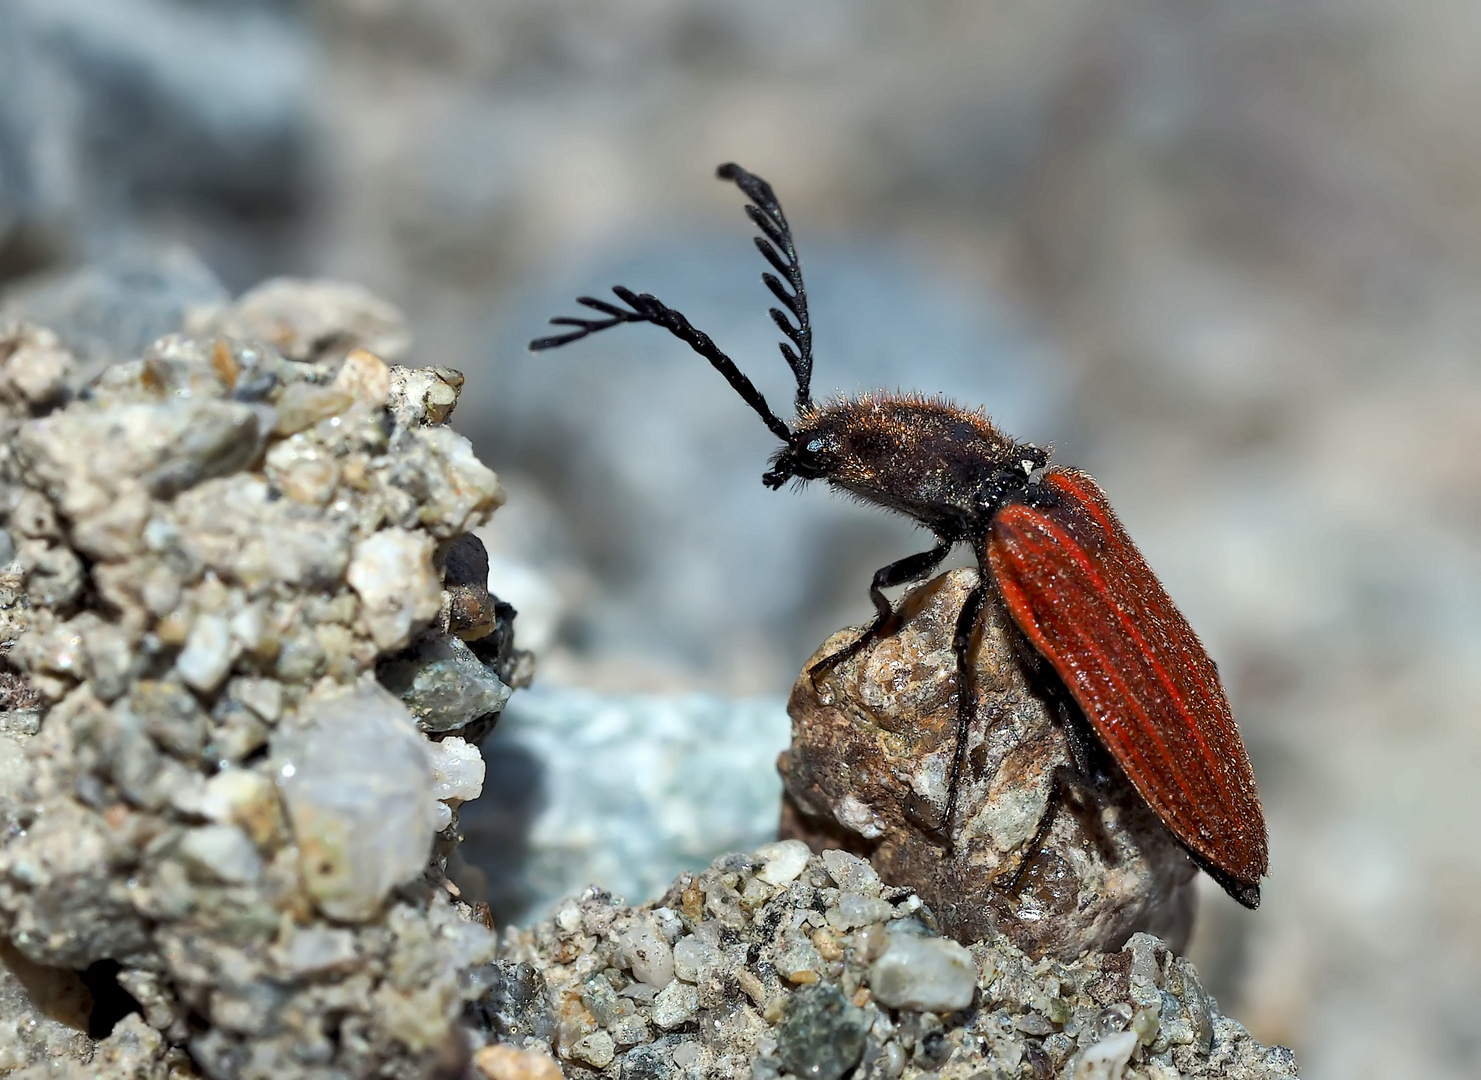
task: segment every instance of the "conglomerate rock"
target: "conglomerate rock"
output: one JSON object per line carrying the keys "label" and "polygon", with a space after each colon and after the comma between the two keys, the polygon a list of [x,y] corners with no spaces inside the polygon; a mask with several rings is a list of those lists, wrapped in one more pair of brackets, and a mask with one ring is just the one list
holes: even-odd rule
{"label": "conglomerate rock", "polygon": [[1181,950],[1189,938],[1195,903],[1193,864],[1117,769],[1095,784],[1073,768],[1064,725],[1075,717],[1057,715],[1052,685],[1035,681],[1023,658],[1018,634],[1000,603],[985,604],[972,654],[977,695],[976,719],[967,738],[955,818],[943,829],[950,771],[957,744],[957,677],[953,643],[958,612],[976,580],[976,570],[960,568],[912,590],[899,606],[899,627],[830,671],[809,675],[808,667],[848,644],[857,630],[833,635],[806,665],[792,692],[793,742],[779,763],[788,795],[782,835],[804,839],[816,848],[841,847],[867,856],[887,881],[915,888],[936,913],[944,932],[966,943],[1001,932],[1030,954],[1072,959],[1089,949],[1117,950],[1136,931],[1152,932]]}
{"label": "conglomerate rock", "polygon": [[[201,336],[169,335],[75,391],[75,361],[54,333],[13,320],[0,324],[0,913],[0,1002],[0,1070],[27,1076],[205,1076],[228,1079],[427,1075],[461,1046],[454,1022],[473,991],[464,974],[493,958],[495,937],[442,871],[458,837],[457,805],[480,794],[484,770],[473,745],[531,666],[512,646],[512,610],[487,594],[470,534],[504,498],[496,478],[446,422],[462,382],[455,371],[393,367],[357,343],[378,335],[388,349],[404,349],[400,314],[354,287],[280,281],[197,321]],[[450,711],[432,667],[451,654],[482,691]],[[457,550],[456,596],[443,589],[444,564]],[[375,678],[386,664],[404,678],[389,689]]]}
{"label": "conglomerate rock", "polygon": [[660,900],[634,908],[595,888],[562,903],[553,917],[526,930],[506,930],[498,959],[476,974],[485,994],[468,1011],[476,1035],[490,1041],[473,1059],[490,1080],[554,1077],[557,1060],[568,1077],[602,1077],[611,1080],[771,1080],[783,1076],[821,1080],[982,1080],[1012,1077],[1075,1080],[1294,1080],[1297,1066],[1289,1049],[1262,1047],[1205,992],[1192,965],[1149,934],[1136,934],[1118,951],[1088,953],[1072,962],[1030,958],[1001,934],[967,946],[939,935],[934,914],[912,890],[886,884],[868,862],[840,850],[813,855],[803,843],[790,839],[718,859],[700,875],[682,875]]}

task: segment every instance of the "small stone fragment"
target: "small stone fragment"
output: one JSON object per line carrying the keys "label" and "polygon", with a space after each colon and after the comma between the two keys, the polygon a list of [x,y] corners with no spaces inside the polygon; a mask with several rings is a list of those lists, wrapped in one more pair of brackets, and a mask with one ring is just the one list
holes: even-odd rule
{"label": "small stone fragment", "polygon": [[422,730],[432,732],[457,731],[479,717],[501,713],[513,691],[457,637],[436,637],[421,643],[409,654],[402,654],[381,664],[378,670],[380,681],[406,704]]}
{"label": "small stone fragment", "polygon": [[893,906],[884,900],[862,894],[858,892],[844,892],[840,894],[837,906],[828,913],[828,921],[835,929],[844,930],[889,920],[893,915]]}
{"label": "small stone fragment", "polygon": [[334,387],[348,392],[359,402],[374,408],[379,408],[386,404],[391,391],[391,374],[389,366],[375,354],[363,348],[356,348],[346,356],[334,381]]}
{"label": "small stone fragment", "polygon": [[870,985],[876,1000],[890,1007],[933,1012],[949,1012],[970,1007],[975,992],[978,972],[970,953],[961,945],[949,939],[896,934],[883,955],[875,962],[870,971]]}
{"label": "small stone fragment", "polygon": [[391,366],[390,408],[399,425],[408,428],[441,424],[447,420],[456,404],[463,381],[462,374],[452,369],[411,368]]}
{"label": "small stone fragment", "polygon": [[320,279],[314,280],[275,278],[258,285],[223,310],[189,325],[195,332],[216,332],[231,338],[269,342],[291,361],[308,361],[362,347],[379,356],[398,360],[410,346],[410,335],[403,315],[393,306],[356,284]]}
{"label": "small stone fragment", "polygon": [[393,527],[382,530],[355,545],[345,578],[359,595],[364,606],[364,619],[377,645],[386,650],[405,647],[413,628],[423,625],[437,614],[441,604],[441,586],[432,563],[433,543],[428,536]]}
{"label": "small stone fragment", "polygon": [[878,874],[868,861],[841,850],[827,849],[819,854],[829,874],[841,889],[870,896],[878,896],[882,883]]}
{"label": "small stone fragment", "polygon": [[377,686],[362,684],[349,693],[306,703],[297,719],[300,729],[281,732],[274,740],[274,755],[281,763],[278,783],[286,801],[307,887],[327,916],[348,921],[366,920],[376,914],[389,888],[421,873],[430,850],[435,813],[431,769],[425,745],[402,704]]}
{"label": "small stone fragment", "polygon": [[534,1049],[521,1049],[505,1044],[496,1044],[480,1049],[474,1056],[474,1065],[490,1080],[563,1080],[563,1073],[557,1062],[544,1052]]}
{"label": "small stone fragment", "polygon": [[256,849],[242,830],[232,825],[210,825],[187,830],[180,843],[179,852],[188,865],[218,881],[230,884],[245,884],[256,881],[261,875],[262,865]]}
{"label": "small stone fragment", "polygon": [[1074,1069],[1074,1080],[1122,1080],[1125,1070],[1138,1041],[1136,1035],[1128,1030],[1107,1036],[1084,1051]]}
{"label": "small stone fragment", "polygon": [[715,967],[720,961],[720,952],[713,945],[692,935],[686,935],[673,945],[674,976],[688,983],[696,983],[705,969]]}
{"label": "small stone fragment", "polygon": [[621,949],[635,977],[641,982],[656,988],[663,988],[669,986],[674,977],[675,970],[673,952],[668,942],[650,919],[639,919],[621,940]]}
{"label": "small stone fragment", "polygon": [[767,844],[757,848],[753,854],[763,865],[757,876],[769,885],[778,886],[795,880],[806,866],[811,853],[807,845],[797,840],[785,840]]}
{"label": "small stone fragment", "polygon": [[359,964],[353,931],[320,926],[293,929],[285,947],[279,951],[279,962],[289,974],[296,977],[317,976],[350,969]]}
{"label": "small stone fragment", "polygon": [[666,1031],[672,1030],[692,1021],[699,1007],[699,994],[694,986],[676,980],[671,982],[654,997],[652,1008],[652,1019],[654,1024]]}
{"label": "small stone fragment", "polygon": [[860,1060],[871,1021],[866,1011],[848,1003],[837,987],[828,983],[817,983],[798,989],[789,1003],[776,1033],[778,1053],[786,1069],[794,1075],[812,1080],[839,1080]]}
{"label": "small stone fragment", "polygon": [[222,615],[206,614],[197,617],[193,622],[184,648],[176,659],[176,670],[181,678],[195,689],[209,692],[215,690],[225,677],[235,656],[233,650],[234,643],[227,620]]}
{"label": "small stone fragment", "polygon": [[597,1069],[605,1068],[615,1058],[615,1044],[613,1038],[605,1031],[598,1030],[580,1039],[571,1048],[571,1056]]}
{"label": "small stone fragment", "polygon": [[428,750],[433,772],[433,796],[442,801],[471,801],[481,794],[485,771],[485,764],[477,748],[455,736],[430,745]]}

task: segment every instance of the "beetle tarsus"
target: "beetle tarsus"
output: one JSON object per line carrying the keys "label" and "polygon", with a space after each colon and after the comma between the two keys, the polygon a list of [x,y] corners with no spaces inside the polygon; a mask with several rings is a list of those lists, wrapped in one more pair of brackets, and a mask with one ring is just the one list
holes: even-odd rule
{"label": "beetle tarsus", "polygon": [[949,553],[952,544],[943,542],[929,550],[903,558],[882,568],[875,573],[869,589],[870,598],[876,609],[876,617],[867,629],[851,643],[810,666],[807,671],[815,689],[817,675],[826,673],[857,654],[877,639],[894,614],[892,605],[882,590],[922,579],[935,570]]}

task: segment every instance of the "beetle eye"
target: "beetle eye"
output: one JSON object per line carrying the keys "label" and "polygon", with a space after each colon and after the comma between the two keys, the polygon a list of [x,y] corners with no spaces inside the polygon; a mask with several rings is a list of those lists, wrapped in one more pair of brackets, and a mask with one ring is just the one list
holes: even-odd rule
{"label": "beetle eye", "polygon": [[824,440],[820,437],[816,437],[809,442],[806,447],[807,452],[818,453],[822,452],[825,446]]}

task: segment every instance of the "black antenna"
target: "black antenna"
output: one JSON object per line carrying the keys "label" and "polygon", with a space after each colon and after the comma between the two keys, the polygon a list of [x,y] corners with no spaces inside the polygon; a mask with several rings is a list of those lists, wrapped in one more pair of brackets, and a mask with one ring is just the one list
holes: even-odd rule
{"label": "black antenna", "polygon": [[764,236],[752,238],[758,250],[776,270],[787,278],[791,292],[771,273],[763,272],[762,279],[769,289],[796,321],[795,325],[777,308],[770,309],[771,318],[796,349],[784,342],[778,345],[798,384],[795,405],[799,413],[811,406],[810,387],[813,360],[811,331],[805,290],[798,257],[788,223],[772,188],[767,182],[732,162],[718,167],[717,177],[732,181],[753,201],[745,209],[748,216]]}
{"label": "black antenna", "polygon": [[533,352],[560,347],[600,331],[625,323],[648,322],[666,329],[708,360],[742,398],[763,420],[771,431],[784,442],[790,442],[792,433],[788,426],[771,411],[763,396],[728,356],[718,349],[710,337],[692,326],[682,314],[668,307],[651,294],[637,294],[622,286],[614,286],[612,292],[632,310],[625,310],[611,303],[591,297],[579,297],[577,303],[606,314],[608,318],[591,320],[568,317],[556,317],[549,320],[553,325],[578,327],[572,332],[534,340],[528,346]]}

